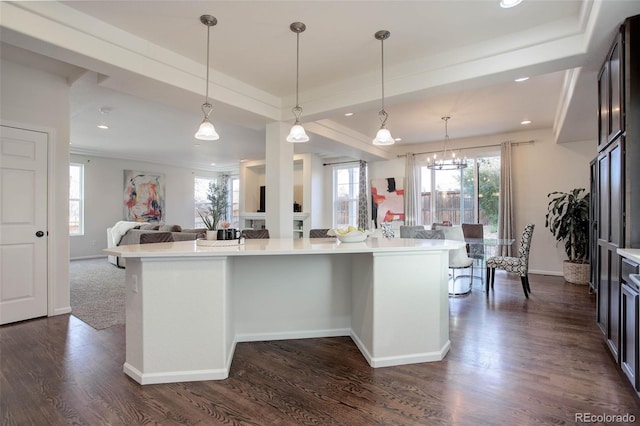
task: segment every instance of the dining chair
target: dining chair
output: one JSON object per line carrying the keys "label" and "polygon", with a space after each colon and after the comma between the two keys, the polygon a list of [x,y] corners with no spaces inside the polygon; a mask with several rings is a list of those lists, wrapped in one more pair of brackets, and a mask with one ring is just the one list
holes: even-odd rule
{"label": "dining chair", "polygon": [[528,298],[531,291],[528,276],[528,268],[531,240],[535,225],[533,224],[527,224],[523,232],[521,238],[517,257],[501,256],[493,256],[487,259],[486,264],[486,290],[488,296],[489,284],[493,290],[495,278],[495,270],[500,269],[505,271],[518,273],[521,278],[522,287],[526,298]]}
{"label": "dining chair", "polygon": [[335,236],[331,236],[326,233],[330,230],[327,228],[325,229],[311,229],[309,234],[309,238],[335,238]]}
{"label": "dining chair", "polygon": [[145,233],[140,234],[139,240],[139,244],[157,243],[164,242],[174,242],[173,234],[170,232],[151,232]]}
{"label": "dining chair", "polygon": [[425,227],[420,225],[421,226],[411,226],[401,225],[400,228],[400,238],[416,238],[415,236],[416,232],[420,231],[425,230]]}
{"label": "dining chair", "polygon": [[452,226],[451,222],[445,221],[446,222],[438,223],[432,223],[431,228],[433,230],[439,229],[437,228],[439,227],[444,227],[444,226],[448,227]]}
{"label": "dining chair", "polygon": [[262,229],[258,230],[250,229],[244,229],[241,233],[241,238],[250,239],[268,239],[270,238],[268,229]]}
{"label": "dining chair", "polygon": [[[455,296],[464,295],[471,292],[473,281],[474,260],[468,256],[465,245],[461,247],[461,248],[449,251],[449,269],[451,270],[452,288],[450,295]],[[446,240],[452,240],[464,242],[464,235],[461,226],[448,226],[436,225],[437,230],[442,231]],[[455,290],[455,284],[456,280],[464,277],[469,277],[469,286],[468,290],[457,292]],[[470,268],[470,275],[457,275],[456,277],[455,270]]]}
{"label": "dining chair", "polygon": [[423,229],[416,232],[414,237],[412,238],[421,239],[445,239],[445,236],[443,231],[439,230],[427,230]]}

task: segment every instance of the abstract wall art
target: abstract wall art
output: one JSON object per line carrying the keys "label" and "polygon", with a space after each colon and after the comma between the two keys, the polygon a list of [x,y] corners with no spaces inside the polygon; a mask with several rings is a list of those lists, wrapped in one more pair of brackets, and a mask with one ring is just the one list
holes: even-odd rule
{"label": "abstract wall art", "polygon": [[397,178],[390,178],[374,179],[371,181],[372,201],[372,217],[376,230],[383,222],[404,221],[404,187],[403,189],[404,178],[399,177]]}
{"label": "abstract wall art", "polygon": [[124,170],[124,219],[128,221],[145,222],[161,222],[164,218],[165,196],[165,181],[164,174],[151,173],[128,170]]}

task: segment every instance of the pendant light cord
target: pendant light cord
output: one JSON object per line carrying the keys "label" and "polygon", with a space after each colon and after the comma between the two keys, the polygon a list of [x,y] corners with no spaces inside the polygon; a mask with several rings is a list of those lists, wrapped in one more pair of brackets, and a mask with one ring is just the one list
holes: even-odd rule
{"label": "pendant light cord", "polygon": [[209,104],[208,100],[209,84],[209,62],[210,40],[210,26],[207,25],[207,51],[206,58],[207,56],[206,71],[206,95],[205,104]]}
{"label": "pendant light cord", "polygon": [[297,57],[296,64],[296,108],[300,108],[299,105],[299,38],[300,34],[298,31],[296,34],[296,59]]}
{"label": "pendant light cord", "polygon": [[384,93],[384,39],[382,39],[381,42],[381,76],[382,82],[381,86],[382,102],[382,112],[385,112],[384,103],[385,96]]}

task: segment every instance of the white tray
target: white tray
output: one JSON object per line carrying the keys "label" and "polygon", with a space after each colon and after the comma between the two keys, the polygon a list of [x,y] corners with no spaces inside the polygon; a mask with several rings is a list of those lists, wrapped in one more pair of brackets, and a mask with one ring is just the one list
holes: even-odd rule
{"label": "white tray", "polygon": [[238,239],[228,240],[215,240],[197,239],[195,243],[199,246],[214,247],[225,247],[238,246],[239,244]]}

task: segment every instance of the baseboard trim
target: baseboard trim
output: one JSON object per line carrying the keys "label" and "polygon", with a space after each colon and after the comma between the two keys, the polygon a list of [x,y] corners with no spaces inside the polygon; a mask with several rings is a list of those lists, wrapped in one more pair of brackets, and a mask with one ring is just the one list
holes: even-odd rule
{"label": "baseboard trim", "polygon": [[229,368],[221,369],[196,370],[188,371],[169,372],[161,373],[150,373],[144,374],[130,364],[126,362],[123,366],[123,372],[141,385],[170,383],[195,381],[218,380],[222,380],[228,378],[229,374]]}
{"label": "baseboard trim", "polygon": [[529,269],[529,273],[532,274],[544,275],[557,276],[563,276],[563,272],[561,271],[555,271],[537,270]]}
{"label": "baseboard trim", "polygon": [[376,368],[387,367],[410,364],[441,361],[446,355],[450,349],[450,340],[447,340],[439,351],[413,354],[399,356],[379,357],[373,357],[369,352],[356,334],[352,333],[350,336],[360,351],[371,367]]}
{"label": "baseboard trim", "polygon": [[236,334],[236,340],[238,343],[243,342],[268,341],[313,338],[334,337],[351,336],[351,330],[347,328],[342,329],[311,330],[289,331],[285,332],[265,333],[241,334]]}
{"label": "baseboard trim", "polygon": [[108,256],[102,255],[92,255],[90,256],[86,256],[74,257],[70,258],[70,261],[77,260],[84,260],[100,258],[105,258]]}
{"label": "baseboard trim", "polygon": [[66,314],[70,314],[72,312],[72,308],[69,306],[67,307],[54,309],[53,313],[50,315],[47,316],[54,316]]}

